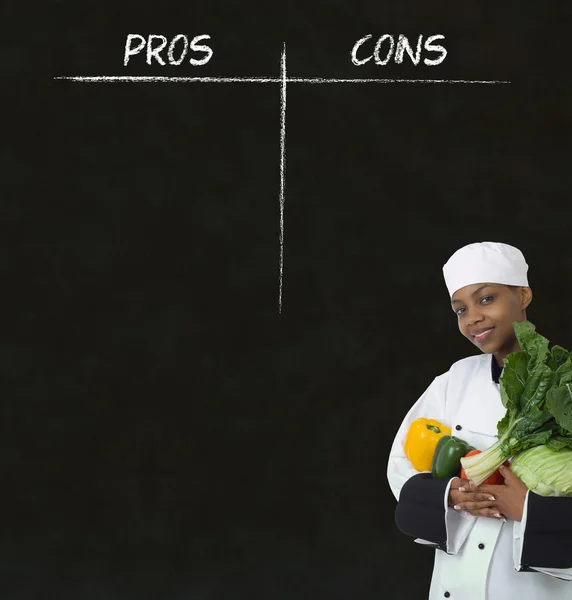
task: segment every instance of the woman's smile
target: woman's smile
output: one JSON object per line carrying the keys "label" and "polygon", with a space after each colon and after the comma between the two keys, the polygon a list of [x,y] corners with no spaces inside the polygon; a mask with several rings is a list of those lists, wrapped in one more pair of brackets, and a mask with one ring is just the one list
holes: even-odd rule
{"label": "woman's smile", "polygon": [[477,332],[471,333],[475,343],[479,345],[483,343],[487,339],[489,338],[495,328],[493,327],[477,330]]}

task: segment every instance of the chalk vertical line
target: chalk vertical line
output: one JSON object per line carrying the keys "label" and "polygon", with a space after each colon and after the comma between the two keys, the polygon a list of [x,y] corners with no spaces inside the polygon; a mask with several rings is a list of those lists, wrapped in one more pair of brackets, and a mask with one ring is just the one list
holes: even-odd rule
{"label": "chalk vertical line", "polygon": [[284,257],[284,216],[285,194],[285,174],[286,166],[285,162],[286,120],[286,44],[284,43],[281,59],[280,74],[280,92],[281,96],[280,127],[280,224],[280,265],[279,288],[279,312],[281,315],[282,309],[283,271]]}

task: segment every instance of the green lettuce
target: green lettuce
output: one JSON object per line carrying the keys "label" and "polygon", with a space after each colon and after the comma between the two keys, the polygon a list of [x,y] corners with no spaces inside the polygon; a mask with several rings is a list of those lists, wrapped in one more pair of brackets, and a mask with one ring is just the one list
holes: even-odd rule
{"label": "green lettuce", "polygon": [[572,449],[566,448],[555,451],[547,445],[542,445],[527,450],[518,454],[510,463],[511,470],[522,480],[531,491],[543,496],[572,496]]}
{"label": "green lettuce", "polygon": [[567,448],[572,449],[572,354],[558,345],[549,350],[549,340],[537,333],[533,324],[527,321],[513,323],[521,351],[509,354],[506,358],[500,381],[500,396],[507,413],[497,425],[498,441],[482,453],[460,459],[467,476],[478,486],[501,466],[504,461],[528,449],[545,445],[554,452]]}

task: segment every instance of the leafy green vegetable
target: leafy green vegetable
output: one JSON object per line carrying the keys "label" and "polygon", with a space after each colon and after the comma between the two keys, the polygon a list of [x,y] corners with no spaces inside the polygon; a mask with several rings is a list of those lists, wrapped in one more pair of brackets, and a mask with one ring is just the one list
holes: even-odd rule
{"label": "leafy green vegetable", "polygon": [[556,451],[552,449],[547,445],[532,448],[520,453],[512,460],[510,465],[511,469],[527,486],[532,491],[543,496],[572,496],[572,449],[567,448]]}
{"label": "leafy green vegetable", "polygon": [[467,476],[478,486],[507,459],[530,448],[545,445],[553,452],[572,447],[572,353],[559,346],[548,349],[549,341],[535,331],[535,326],[528,321],[513,323],[521,351],[507,355],[500,381],[500,395],[507,412],[498,425],[498,441],[482,453],[460,459]]}

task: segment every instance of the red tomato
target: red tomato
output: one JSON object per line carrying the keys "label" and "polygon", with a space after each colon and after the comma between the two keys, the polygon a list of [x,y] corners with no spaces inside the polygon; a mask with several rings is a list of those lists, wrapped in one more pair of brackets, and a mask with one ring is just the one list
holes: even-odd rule
{"label": "red tomato", "polygon": [[[497,470],[484,481],[481,485],[504,485],[504,478],[498,470]],[[482,452],[479,450],[473,450],[464,455],[467,457],[475,455]],[[462,467],[461,472],[461,479],[467,479],[466,473]],[[502,464],[507,467],[511,465],[508,460],[507,460]]]}

